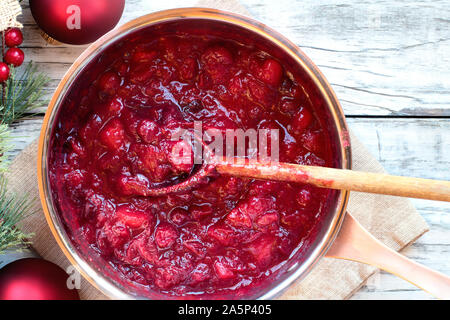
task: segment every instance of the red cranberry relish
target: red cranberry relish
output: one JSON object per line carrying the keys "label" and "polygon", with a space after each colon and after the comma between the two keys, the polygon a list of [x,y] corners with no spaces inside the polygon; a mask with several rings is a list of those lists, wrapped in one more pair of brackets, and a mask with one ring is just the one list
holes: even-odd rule
{"label": "red cranberry relish", "polygon": [[212,37],[185,35],[152,38],[144,45],[129,41],[123,43],[96,64],[92,81],[81,85],[66,103],[55,130],[50,161],[50,177],[57,205],[74,242],[83,250],[95,250],[117,274],[117,282],[175,296],[194,294],[234,294],[237,298],[275,274],[294,251],[316,235],[315,229],[328,209],[326,203],[331,191],[302,185],[218,176],[192,191],[161,197],[144,197],[147,187],[190,172],[192,166],[178,163],[170,155],[175,143],[170,140],[172,132],[180,127],[189,127],[194,120],[202,120],[204,128],[257,128],[280,128],[280,161],[311,165],[332,166],[333,162],[330,139],[316,113],[299,76],[268,54],[254,47]]}

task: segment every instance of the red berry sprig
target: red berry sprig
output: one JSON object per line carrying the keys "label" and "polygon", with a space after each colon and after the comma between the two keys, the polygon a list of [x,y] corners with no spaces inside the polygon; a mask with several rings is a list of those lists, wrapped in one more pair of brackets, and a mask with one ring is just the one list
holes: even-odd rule
{"label": "red berry sprig", "polygon": [[22,50],[18,48],[12,47],[14,48],[9,48],[6,52],[4,56],[4,60],[7,64],[12,65],[15,67],[19,67],[23,63],[24,59],[24,54]]}
{"label": "red berry sprig", "polygon": [[[4,32],[3,33],[3,41],[2,46],[3,62],[0,62],[0,83],[4,83],[8,79],[10,74],[10,70],[9,65],[16,67],[18,67],[23,64],[24,58],[24,52],[20,49],[16,47],[23,43],[23,35],[20,29],[16,28],[11,28]],[[5,53],[5,44],[9,48]]]}
{"label": "red berry sprig", "polygon": [[9,78],[10,70],[7,64],[3,62],[0,62],[0,82],[4,82]]}
{"label": "red berry sprig", "polygon": [[10,47],[10,48],[19,46],[23,41],[23,35],[20,29],[16,28],[11,28],[7,30],[5,34],[5,42],[6,46]]}

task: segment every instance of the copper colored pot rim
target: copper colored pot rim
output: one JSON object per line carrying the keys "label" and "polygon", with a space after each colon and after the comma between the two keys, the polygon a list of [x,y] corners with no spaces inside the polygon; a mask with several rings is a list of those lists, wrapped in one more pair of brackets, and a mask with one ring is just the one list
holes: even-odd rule
{"label": "copper colored pot rim", "polygon": [[[47,163],[51,134],[61,103],[72,83],[88,63],[113,42],[137,30],[163,22],[185,19],[204,19],[228,23],[248,30],[268,40],[291,56],[307,73],[320,91],[327,105],[338,134],[341,169],[351,169],[351,154],[349,134],[343,111],[333,90],[323,75],[312,61],[293,43],[280,34],[261,23],[247,17],[233,13],[219,10],[203,8],[180,8],[152,13],[133,20],[113,30],[88,47],[78,58],[69,69],[59,84],[49,104],[44,120],[39,141],[38,158],[38,179],[40,198],[47,222],[59,246],[69,260],[88,281],[106,295],[114,299],[136,299],[137,297],[124,291],[112,281],[93,268],[76,250],[65,230],[62,222],[53,205],[52,196],[52,191],[49,184]],[[296,263],[286,271],[286,277],[267,290],[258,294],[255,298],[262,299],[269,299],[279,296],[292,282],[303,278],[325,254],[332,244],[338,233],[345,215],[349,195],[348,191],[340,191],[334,212],[330,221],[321,231],[322,235],[315,243],[309,255],[303,263]]]}

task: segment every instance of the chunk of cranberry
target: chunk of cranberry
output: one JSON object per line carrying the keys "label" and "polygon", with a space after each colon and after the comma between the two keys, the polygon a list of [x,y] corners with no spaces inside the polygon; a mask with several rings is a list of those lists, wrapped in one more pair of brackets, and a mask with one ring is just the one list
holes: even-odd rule
{"label": "chunk of cranberry", "polygon": [[178,226],[182,226],[183,225],[187,222],[189,221],[189,215],[188,211],[182,208],[178,207],[173,209],[172,210],[169,215],[169,218],[172,223]]}
{"label": "chunk of cranberry", "polygon": [[156,67],[148,64],[139,64],[132,66],[132,67],[129,74],[129,81],[134,84],[143,84],[145,83],[153,77],[156,72]]}
{"label": "chunk of cranberry", "polygon": [[210,269],[207,264],[203,263],[199,263],[190,274],[190,283],[191,285],[195,285],[207,280],[211,277],[211,273]]}
{"label": "chunk of cranberry", "polygon": [[124,225],[120,224],[113,224],[111,227],[106,229],[108,239],[110,242],[112,247],[116,249],[120,248],[120,247],[128,241],[130,237],[130,233],[126,227]]}
{"label": "chunk of cranberry", "polygon": [[103,229],[98,229],[98,231],[96,233],[96,245],[103,255],[111,255],[113,251],[113,248],[112,248],[109,240],[108,239],[107,235],[104,231]]}
{"label": "chunk of cranberry", "polygon": [[280,182],[259,180],[260,181],[254,181],[250,186],[249,194],[253,196],[261,196],[263,197],[270,196],[275,193],[275,192],[281,188]]}
{"label": "chunk of cranberry", "polygon": [[208,67],[219,65],[225,65],[223,66],[231,65],[233,62],[233,57],[230,51],[224,47],[222,46],[217,45],[209,48],[204,52],[201,58],[203,63]]}
{"label": "chunk of cranberry", "polygon": [[229,181],[223,181],[223,187],[219,186],[218,191],[218,192],[223,198],[234,197],[238,196],[242,191],[248,183],[248,181],[244,181],[241,179],[234,177],[227,177],[225,178]]}
{"label": "chunk of cranberry", "polygon": [[102,226],[112,215],[115,210],[114,205],[102,195],[98,194],[91,190],[86,193],[86,205],[84,209],[84,215],[88,218],[95,217],[98,225]]}
{"label": "chunk of cranberry", "polygon": [[245,81],[241,75],[236,75],[229,80],[228,85],[228,90],[233,96],[238,97],[243,95],[246,89],[244,82]]}
{"label": "chunk of cranberry", "polygon": [[120,194],[127,196],[135,195],[140,196],[147,196],[149,192],[150,185],[149,180],[145,176],[140,174],[133,176],[123,174],[118,177],[117,181],[117,189]]}
{"label": "chunk of cranberry", "polygon": [[153,243],[154,242],[148,241],[144,238],[143,238],[131,243],[136,245],[139,255],[146,261],[154,265],[158,265],[159,258],[157,246]]}
{"label": "chunk of cranberry", "polygon": [[221,279],[231,279],[235,277],[235,273],[222,262],[221,261],[217,261],[214,263],[214,267],[217,277]]}
{"label": "chunk of cranberry", "polygon": [[185,247],[190,251],[196,255],[198,257],[203,258],[206,254],[206,249],[204,245],[199,241],[193,240],[183,241],[184,248]]}
{"label": "chunk of cranberry", "polygon": [[168,289],[174,286],[182,281],[186,276],[186,271],[179,267],[173,266],[170,266],[162,268],[157,268],[155,274],[155,284],[162,289]]}
{"label": "chunk of cranberry", "polygon": [[290,213],[284,214],[281,216],[280,220],[282,224],[285,228],[296,229],[301,230],[299,231],[306,230],[310,230],[311,225],[311,221],[308,215],[303,212],[300,212],[296,210],[296,211]]}
{"label": "chunk of cranberry", "polygon": [[220,46],[216,46],[208,48],[201,57],[201,61],[205,69],[210,76],[213,82],[217,84],[224,81],[228,75],[230,66],[233,62],[233,57],[231,53],[224,47]]}
{"label": "chunk of cranberry", "polygon": [[101,127],[103,122],[102,118],[98,115],[96,114],[92,114],[87,121],[86,125],[79,131],[79,136],[82,141],[86,144],[89,145],[93,143],[98,134],[98,132]]}
{"label": "chunk of cranberry", "polygon": [[177,55],[177,44],[172,38],[168,37],[161,37],[159,40],[160,46],[165,58],[167,61],[171,62],[175,60]]}
{"label": "chunk of cranberry", "polygon": [[123,161],[121,157],[118,153],[114,152],[108,152],[106,153],[105,153],[99,157],[97,162],[99,167],[100,168],[104,170],[108,170],[116,173],[123,168]]}
{"label": "chunk of cranberry", "polygon": [[234,240],[234,231],[230,228],[226,226],[217,225],[213,225],[209,227],[208,232],[207,232],[209,237],[210,237],[219,243],[226,246],[230,245]]}
{"label": "chunk of cranberry", "polygon": [[276,87],[280,84],[283,73],[283,69],[279,62],[273,59],[269,58],[264,61],[264,62],[259,71],[258,77],[263,81],[268,84],[274,87]]}
{"label": "chunk of cranberry", "polygon": [[85,157],[86,155],[86,149],[81,143],[79,140],[73,137],[71,139],[70,137],[70,142],[72,149],[75,153],[81,157]]}
{"label": "chunk of cranberry", "polygon": [[134,64],[137,64],[150,62],[157,56],[157,52],[158,51],[140,48],[139,48],[132,54],[132,58],[131,59]]}
{"label": "chunk of cranberry", "polygon": [[188,57],[189,58],[184,59],[179,71],[180,73],[181,78],[185,80],[190,80],[194,78],[196,76],[197,72],[198,63],[197,63],[196,59]]}
{"label": "chunk of cranberry", "polygon": [[248,82],[248,87],[250,91],[251,97],[254,102],[265,106],[266,108],[271,106],[274,98],[274,92],[268,87],[258,80],[254,79],[250,79]]}
{"label": "chunk of cranberry", "polygon": [[121,99],[116,97],[111,99],[110,99],[106,106],[107,113],[110,115],[116,116],[120,113],[123,108],[123,103]]}
{"label": "chunk of cranberry", "polygon": [[208,204],[205,204],[201,205],[192,205],[189,207],[189,211],[194,220],[199,221],[211,215],[213,211],[212,206]]}
{"label": "chunk of cranberry", "polygon": [[166,163],[166,159],[167,155],[159,148],[153,145],[149,145],[133,144],[130,148],[130,155],[133,155],[132,160],[132,166],[134,171],[139,172],[145,173],[148,178],[153,182],[162,182],[166,180],[170,175],[173,170],[173,167]]}
{"label": "chunk of cranberry", "polygon": [[246,214],[253,220],[257,217],[266,213],[273,211],[275,208],[275,201],[273,197],[252,197],[240,205],[239,207],[242,212]]}
{"label": "chunk of cranberry", "polygon": [[123,125],[119,119],[116,118],[109,121],[105,126],[100,133],[100,142],[107,147],[112,150],[117,150],[123,147],[125,143],[125,131]]}
{"label": "chunk of cranberry", "polygon": [[128,73],[129,69],[129,64],[128,64],[124,62],[120,62],[114,66],[114,68],[117,72],[119,76],[123,77],[124,76]]}
{"label": "chunk of cranberry", "polygon": [[171,225],[167,223],[163,224],[161,224],[156,228],[155,237],[155,241],[159,248],[162,249],[166,249],[171,247],[175,242],[178,237],[178,234],[176,229]]}
{"label": "chunk of cranberry", "polygon": [[252,221],[248,214],[244,212],[245,213],[241,212],[238,208],[235,208],[227,215],[226,220],[229,224],[237,228],[251,228],[252,226]]}
{"label": "chunk of cranberry", "polygon": [[111,95],[115,93],[120,86],[121,82],[120,77],[115,73],[111,71],[103,74],[100,78],[98,82],[99,89],[102,91]]}
{"label": "chunk of cranberry", "polygon": [[309,204],[312,198],[311,192],[306,189],[302,189],[297,195],[296,200],[298,204],[302,207],[307,207]]}
{"label": "chunk of cranberry", "polygon": [[141,138],[147,143],[154,144],[158,143],[159,140],[161,136],[161,131],[159,127],[154,121],[148,120],[143,120],[139,125],[138,129],[138,133]]}
{"label": "chunk of cranberry", "polygon": [[289,99],[284,99],[280,101],[280,106],[279,108],[282,113],[290,115],[294,115],[297,111],[299,109],[299,105],[295,100],[288,98]]}
{"label": "chunk of cranberry", "polygon": [[124,205],[119,207],[118,207],[116,211],[116,215],[117,219],[127,226],[134,229],[145,227],[149,223],[149,219],[146,213],[138,210],[128,205]]}
{"label": "chunk of cranberry", "polygon": [[66,185],[71,187],[72,188],[81,188],[84,183],[86,180],[86,171],[78,169],[76,169],[64,175],[64,177]]}
{"label": "chunk of cranberry", "polygon": [[301,136],[301,141],[306,149],[314,153],[319,153],[321,152],[322,140],[323,142],[322,137],[320,132],[318,131],[307,131]]}
{"label": "chunk of cranberry", "polygon": [[304,92],[303,88],[295,81],[294,81],[287,77],[285,77],[282,82],[280,87],[280,91],[283,95],[288,97],[297,99],[302,97]]}
{"label": "chunk of cranberry", "polygon": [[262,215],[261,218],[260,216],[256,222],[256,224],[260,227],[265,227],[276,224],[278,222],[279,218],[278,213],[274,212],[273,212]]}
{"label": "chunk of cranberry", "polygon": [[310,111],[306,108],[301,108],[294,117],[291,123],[292,133],[298,135],[300,134],[312,123],[313,117]]}
{"label": "chunk of cranberry", "polygon": [[261,266],[267,266],[271,262],[276,244],[276,238],[272,235],[268,234],[264,234],[249,244],[246,250],[250,252],[260,267]]}

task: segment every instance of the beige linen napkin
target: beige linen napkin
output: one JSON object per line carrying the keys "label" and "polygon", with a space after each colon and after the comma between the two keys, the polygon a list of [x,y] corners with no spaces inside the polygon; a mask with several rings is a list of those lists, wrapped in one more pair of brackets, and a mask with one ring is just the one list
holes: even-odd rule
{"label": "beige linen napkin", "polygon": [[[348,209],[358,220],[364,226],[377,238],[390,247],[398,251],[406,247],[428,230],[428,226],[409,201],[402,198],[360,193],[351,193]],[[349,297],[363,285],[371,275],[377,272],[377,268],[353,262],[323,258],[303,281],[294,284],[283,294],[282,299],[344,299]],[[35,141],[18,155],[11,165],[8,175],[11,191],[26,192],[36,197],[36,206],[40,207],[36,171],[38,142]],[[33,244],[38,253],[46,259],[54,262],[65,268],[69,267],[69,263],[54,239],[46,223],[44,213],[40,211],[23,222],[22,229],[27,232],[34,232]],[[353,158],[353,169],[361,171],[384,172],[382,167],[355,136],[351,135]],[[198,5],[238,12],[245,14],[245,10],[237,0],[219,1],[208,1],[201,1]],[[80,294],[83,299],[103,299],[107,298],[83,279],[81,286]]]}
{"label": "beige linen napkin", "polygon": [[2,0],[0,3],[0,31],[3,31],[9,28],[18,27],[22,27],[22,24],[17,21],[17,16],[21,14],[22,11],[18,0]]}

